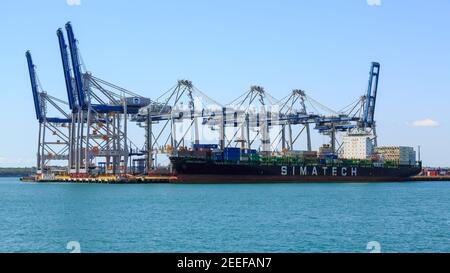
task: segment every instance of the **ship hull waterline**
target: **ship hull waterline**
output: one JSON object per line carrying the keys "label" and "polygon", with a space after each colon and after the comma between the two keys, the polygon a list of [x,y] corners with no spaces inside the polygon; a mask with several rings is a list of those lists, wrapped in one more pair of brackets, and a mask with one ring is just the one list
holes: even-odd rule
{"label": "ship hull waterline", "polygon": [[172,180],[170,183],[179,184],[254,184],[277,183],[364,183],[369,182],[373,183],[380,182],[400,182],[409,181],[411,178],[387,177],[349,177],[345,178],[335,177],[294,177],[272,176],[246,176],[223,175],[177,175],[177,179]]}
{"label": "ship hull waterline", "polygon": [[416,166],[407,166],[395,168],[391,168],[347,166],[333,166],[317,165],[313,166],[297,165],[264,165],[242,164],[220,164],[208,162],[199,162],[184,160],[177,158],[172,158],[172,162],[176,178],[171,183],[186,184],[227,184],[246,183],[250,184],[261,183],[328,183],[332,182],[343,183],[388,182],[396,182],[409,181],[412,176],[417,175],[420,171],[420,167]]}

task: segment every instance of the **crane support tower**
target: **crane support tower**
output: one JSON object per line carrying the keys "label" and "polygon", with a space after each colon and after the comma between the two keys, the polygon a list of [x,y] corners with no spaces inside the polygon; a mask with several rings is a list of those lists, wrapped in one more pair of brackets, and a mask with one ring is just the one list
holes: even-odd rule
{"label": "crane support tower", "polygon": [[[65,161],[69,160],[68,151],[71,117],[63,109],[65,102],[50,95],[42,89],[42,87],[39,82],[36,70],[30,51],[26,51],[26,55],[35,110],[36,118],[39,124],[38,140],[37,159],[36,165],[37,167],[37,174],[42,178],[52,178],[52,174],[50,170],[51,165],[57,161]],[[48,114],[49,108],[51,108],[63,116],[61,117],[49,117]]]}

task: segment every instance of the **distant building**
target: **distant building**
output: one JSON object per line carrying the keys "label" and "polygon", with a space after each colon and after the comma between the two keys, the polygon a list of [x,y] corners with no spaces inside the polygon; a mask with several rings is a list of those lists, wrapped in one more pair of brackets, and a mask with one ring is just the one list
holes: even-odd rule
{"label": "distant building", "polygon": [[422,170],[421,175],[424,176],[450,176],[450,168],[438,168],[428,167],[424,167]]}

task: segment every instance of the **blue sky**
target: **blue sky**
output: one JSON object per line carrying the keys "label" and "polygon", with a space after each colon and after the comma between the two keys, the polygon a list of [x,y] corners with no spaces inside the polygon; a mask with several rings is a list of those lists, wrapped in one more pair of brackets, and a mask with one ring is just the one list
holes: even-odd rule
{"label": "blue sky", "polygon": [[380,145],[395,145],[422,146],[422,158],[426,165],[450,166],[449,134],[450,46],[450,1],[396,0],[368,1],[381,5],[369,5],[367,0],[325,1],[279,1],[247,0],[209,1],[205,0],[179,1],[127,1],[81,0],[80,5],[69,5],[66,0],[36,1],[2,1],[0,13],[0,77],[2,97],[0,107],[3,132],[0,136],[0,167],[33,165],[35,157],[37,130],[24,52],[31,49],[44,88],[53,95],[65,99],[65,89],[55,29],[72,20],[84,60],[89,70],[99,77],[153,98],[157,97],[182,78],[190,79],[200,89],[219,101],[228,102],[245,92],[251,84],[261,85],[276,98],[283,98],[292,88],[303,88],[311,97],[338,110],[365,92],[371,60],[381,62],[381,75],[376,113]]}

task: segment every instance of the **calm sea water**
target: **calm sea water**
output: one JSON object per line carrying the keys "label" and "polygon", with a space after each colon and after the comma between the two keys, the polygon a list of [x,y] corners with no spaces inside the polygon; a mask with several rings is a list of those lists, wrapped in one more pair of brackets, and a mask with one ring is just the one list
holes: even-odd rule
{"label": "calm sea water", "polygon": [[305,184],[221,185],[86,185],[64,184],[34,184],[22,183],[14,178],[0,178],[0,252],[70,252],[66,248],[69,241],[78,241],[82,252],[367,252],[367,243],[374,240],[380,244],[382,252],[450,252],[450,183],[405,183]]}

